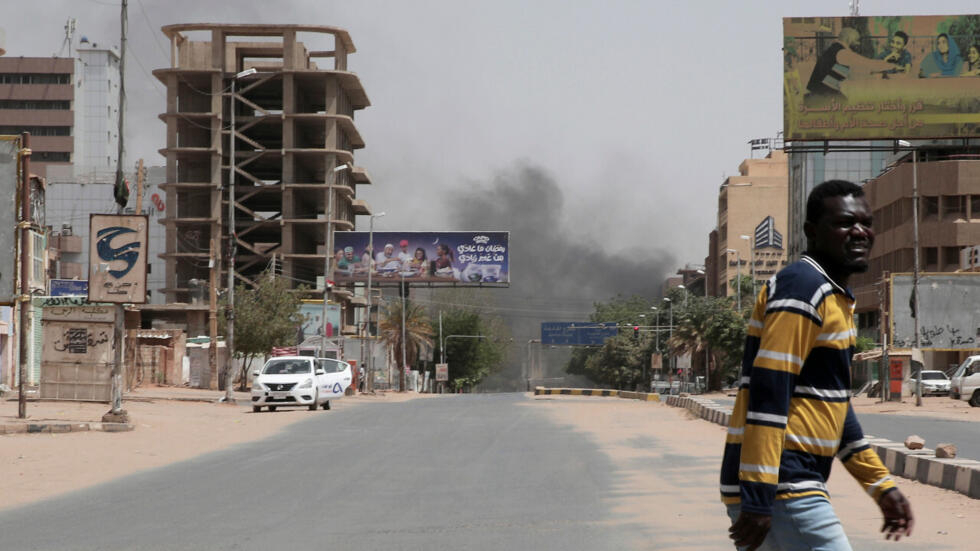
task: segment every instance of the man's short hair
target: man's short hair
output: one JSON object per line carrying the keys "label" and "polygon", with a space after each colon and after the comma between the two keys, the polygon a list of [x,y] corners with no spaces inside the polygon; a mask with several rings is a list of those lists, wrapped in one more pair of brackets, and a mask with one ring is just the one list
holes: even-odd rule
{"label": "man's short hair", "polygon": [[899,37],[903,39],[903,45],[907,45],[909,41],[909,36],[903,31],[896,31],[893,36]]}
{"label": "man's short hair", "polygon": [[856,198],[864,196],[864,191],[861,186],[849,181],[843,180],[830,180],[822,183],[813,188],[808,197],[806,207],[806,221],[812,223],[817,223],[825,211],[824,199],[834,197],[852,196]]}

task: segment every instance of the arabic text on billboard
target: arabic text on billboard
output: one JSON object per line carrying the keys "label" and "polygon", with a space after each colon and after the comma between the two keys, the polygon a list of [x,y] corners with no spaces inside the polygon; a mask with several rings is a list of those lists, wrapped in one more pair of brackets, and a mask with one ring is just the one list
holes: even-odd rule
{"label": "arabic text on billboard", "polygon": [[980,134],[980,15],[953,16],[905,16],[784,18],[784,135],[787,140],[842,140],[970,137]]}
{"label": "arabic text on billboard", "polygon": [[587,345],[601,346],[607,338],[617,336],[617,323],[573,322],[541,322],[541,343],[547,345]]}
{"label": "arabic text on billboard", "polygon": [[341,283],[356,281],[366,281],[369,269],[372,274],[372,285],[398,285],[403,280],[410,283],[443,284],[474,286],[504,286],[509,284],[509,232],[373,232],[373,252],[368,248],[369,232],[339,232],[335,235],[334,282]]}

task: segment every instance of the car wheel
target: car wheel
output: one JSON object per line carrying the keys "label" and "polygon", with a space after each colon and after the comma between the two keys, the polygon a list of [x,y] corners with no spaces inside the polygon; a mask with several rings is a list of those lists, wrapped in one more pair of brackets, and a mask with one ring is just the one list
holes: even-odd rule
{"label": "car wheel", "polygon": [[309,411],[317,411],[318,394],[319,393],[315,394],[313,402],[308,406]]}
{"label": "car wheel", "polygon": [[253,413],[257,413],[261,411],[261,406],[253,406]]}
{"label": "car wheel", "polygon": [[277,406],[268,406],[268,410],[271,412],[275,412],[277,408]]}
{"label": "car wheel", "polygon": [[322,406],[323,409],[325,410],[329,410],[331,409],[329,400],[327,400]]}
{"label": "car wheel", "polygon": [[970,400],[969,399],[969,404],[974,407],[980,407],[980,389],[975,390]]}

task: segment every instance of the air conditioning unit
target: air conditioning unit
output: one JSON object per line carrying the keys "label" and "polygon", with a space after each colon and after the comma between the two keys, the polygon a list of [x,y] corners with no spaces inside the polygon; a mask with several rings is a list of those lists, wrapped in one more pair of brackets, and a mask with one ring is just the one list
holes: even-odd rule
{"label": "air conditioning unit", "polygon": [[65,223],[61,225],[61,235],[68,236],[74,235],[73,234],[73,229],[71,225],[72,224],[70,224]]}

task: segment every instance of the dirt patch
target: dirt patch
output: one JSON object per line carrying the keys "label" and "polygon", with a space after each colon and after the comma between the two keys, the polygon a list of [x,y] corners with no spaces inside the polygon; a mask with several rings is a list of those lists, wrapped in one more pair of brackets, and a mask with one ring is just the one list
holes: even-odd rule
{"label": "dirt patch", "polygon": [[[162,387],[151,387],[135,393],[122,403],[136,429],[130,432],[108,433],[98,431],[57,434],[17,434],[0,436],[0,472],[5,473],[0,482],[0,508],[14,507],[69,491],[80,489],[136,472],[161,466],[271,435],[288,425],[318,415],[330,415],[329,411],[286,408],[273,412],[252,413],[250,406],[214,403],[224,392]],[[99,422],[108,409],[108,404],[79,402],[29,402],[27,406],[28,420],[17,419],[17,401],[0,401],[0,424],[26,422]],[[416,393],[380,393],[376,395],[361,395],[332,401],[333,408],[360,407],[371,403],[400,401],[418,398]],[[236,398],[247,404],[248,394],[236,393]]]}

